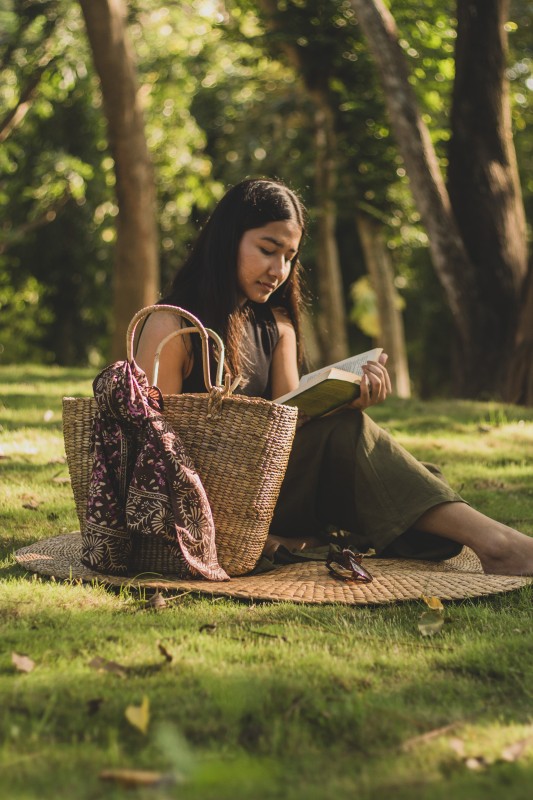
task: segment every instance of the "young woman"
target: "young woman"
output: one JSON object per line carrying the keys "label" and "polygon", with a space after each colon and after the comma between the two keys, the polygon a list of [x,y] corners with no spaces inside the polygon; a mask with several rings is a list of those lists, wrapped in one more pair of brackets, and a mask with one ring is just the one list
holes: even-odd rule
{"label": "young woman", "polygon": [[[364,413],[365,409],[384,401],[392,389],[386,367],[387,355],[365,366],[359,399],[339,412],[304,423],[298,429],[271,528],[270,552],[281,543],[294,551],[326,538],[330,525],[350,532],[359,550],[373,548],[381,555],[441,559],[457,554],[464,544],[474,549],[487,573],[516,575],[533,573],[533,539],[476,511],[461,499],[444,481],[410,455]],[[220,200],[163,302],[188,309],[223,337],[227,349],[226,362],[230,374],[244,376],[238,392],[273,399],[297,387],[302,357],[301,326],[302,297],[299,252],[305,229],[305,212],[297,196],[281,182],[253,178],[236,185]],[[162,351],[158,384],[163,393],[205,392],[198,336],[173,338]],[[181,325],[175,315],[162,313],[149,317],[140,335],[136,359],[150,381],[155,351],[162,339]]]}

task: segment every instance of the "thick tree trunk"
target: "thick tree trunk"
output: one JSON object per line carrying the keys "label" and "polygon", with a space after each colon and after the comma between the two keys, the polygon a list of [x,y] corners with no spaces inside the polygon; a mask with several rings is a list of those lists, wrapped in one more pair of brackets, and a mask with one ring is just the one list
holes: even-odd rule
{"label": "thick tree trunk", "polygon": [[318,239],[318,289],[320,305],[318,335],[324,360],[329,363],[341,360],[349,355],[346,329],[346,313],[341,271],[336,236],[336,206],[334,196],[336,181],[336,140],[332,113],[326,101],[315,95],[315,194],[317,207]]}
{"label": "thick tree trunk", "polygon": [[126,8],[123,0],[80,0],[96,69],[100,79],[104,105],[108,126],[109,146],[115,162],[117,200],[119,207],[114,278],[112,358],[124,357],[125,332],[130,319],[138,309],[155,301],[158,294],[159,275],[158,260],[158,240],[155,209],[155,192],[152,166],[145,139],[143,116],[139,100],[135,63],[126,28]]}
{"label": "thick tree trunk", "polygon": [[[398,40],[398,33],[394,19],[381,0],[350,0],[370,46],[381,76],[391,123],[408,173],[412,192],[424,225],[428,232],[434,266],[445,292],[460,337],[466,348],[470,347],[472,336],[468,315],[464,313],[465,296],[459,287],[461,273],[471,274],[471,266],[454,219],[448,195],[426,124],[422,120],[415,93],[409,82],[409,75],[404,55]],[[469,295],[475,294],[475,285],[471,283]]]}
{"label": "thick tree trunk", "polygon": [[[452,135],[449,148],[448,190],[460,231],[475,270],[479,302],[476,315],[479,347],[478,381],[487,385],[491,375],[496,375],[505,395],[508,381],[506,370],[515,340],[519,305],[527,269],[526,224],[512,135],[508,85],[505,73],[507,62],[507,36],[504,26],[508,18],[509,0],[457,0],[458,21],[455,60],[456,68],[451,119]],[[522,338],[528,338],[524,330]]]}
{"label": "thick tree trunk", "polygon": [[389,356],[387,366],[395,394],[403,399],[411,397],[409,371],[406,352],[404,329],[402,315],[398,306],[396,290],[394,286],[394,274],[390,256],[384,240],[383,227],[374,221],[365,213],[356,212],[356,223],[367,269],[369,274],[372,286],[376,294],[380,331],[380,344]]}
{"label": "thick tree trunk", "polygon": [[514,350],[508,364],[508,368],[502,391],[503,398],[509,402],[533,406],[533,263],[531,263],[523,294],[523,299]]}
{"label": "thick tree trunk", "polygon": [[[409,176],[412,192],[424,225],[428,233],[433,264],[444,290],[459,338],[461,357],[457,362],[459,371],[457,390],[464,396],[477,396],[483,392],[493,393],[499,388],[500,372],[487,348],[485,303],[490,299],[483,293],[484,283],[478,279],[484,264],[475,265],[467,250],[455,217],[427,128],[421,118],[415,94],[410,84],[406,62],[398,40],[398,35],[394,20],[382,0],[350,0],[369,43],[380,71],[392,126]],[[506,334],[505,342],[490,340],[498,348],[500,363],[509,355],[509,338]],[[497,295],[490,295],[491,314],[497,314]],[[514,285],[514,278],[505,277],[503,291],[509,284]]]}

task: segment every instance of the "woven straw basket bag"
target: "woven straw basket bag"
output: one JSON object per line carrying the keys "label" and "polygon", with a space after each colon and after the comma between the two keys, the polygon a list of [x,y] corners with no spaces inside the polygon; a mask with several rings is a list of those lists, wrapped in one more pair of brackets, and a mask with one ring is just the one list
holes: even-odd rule
{"label": "woven straw basket bag", "polygon": [[[231,390],[222,386],[224,347],[219,337],[188,312],[173,306],[159,305],[144,308],[133,317],[127,332],[127,358],[131,363],[135,330],[139,321],[152,313],[170,311],[188,320],[193,327],[182,328],[164,339],[159,346],[156,355],[153,384],[156,384],[160,351],[169,339],[184,333],[199,333],[202,342],[203,368],[206,394],[165,395],[163,413],[181,439],[198,472],[210,503],[215,525],[218,561],[230,576],[244,575],[256,566],[263,549],[286,468],[296,427],[297,409],[258,398],[252,398],[231,394]],[[84,531],[88,490],[92,466],[91,441],[92,423],[96,408],[95,399],[64,397],[63,402],[63,431],[67,460],[80,528]],[[143,537],[134,541],[134,571],[152,571],[171,574],[179,567],[156,537]],[[210,377],[208,335],[215,339],[218,352],[216,386],[212,385]]]}

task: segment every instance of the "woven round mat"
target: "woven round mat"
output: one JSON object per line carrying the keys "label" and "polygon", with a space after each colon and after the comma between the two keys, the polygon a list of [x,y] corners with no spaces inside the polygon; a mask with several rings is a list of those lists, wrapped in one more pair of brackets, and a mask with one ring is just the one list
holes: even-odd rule
{"label": "woven round mat", "polygon": [[310,561],[283,566],[262,574],[235,578],[225,582],[210,582],[203,580],[181,580],[168,576],[145,574],[130,578],[102,575],[86,568],[80,564],[81,536],[79,532],[61,535],[18,550],[15,554],[16,562],[27,570],[60,579],[91,581],[116,586],[125,585],[155,589],[189,590],[206,594],[258,600],[277,600],[301,603],[341,603],[351,605],[381,604],[404,600],[420,599],[421,595],[436,596],[444,600],[461,599],[511,591],[533,582],[532,578],[508,576],[484,575],[478,557],[465,546],[460,555],[443,562],[372,558],[364,561],[374,578],[371,584],[357,584],[341,581],[331,576],[324,562]]}

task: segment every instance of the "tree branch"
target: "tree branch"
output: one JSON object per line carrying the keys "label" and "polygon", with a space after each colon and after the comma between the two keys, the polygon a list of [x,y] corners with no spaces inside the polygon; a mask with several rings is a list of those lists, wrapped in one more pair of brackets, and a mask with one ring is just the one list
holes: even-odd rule
{"label": "tree branch", "polygon": [[5,141],[13,130],[21,124],[29,109],[33,100],[38,86],[46,69],[54,61],[54,57],[51,56],[46,59],[42,59],[36,71],[32,74],[21,92],[17,102],[0,121],[0,143]]}

